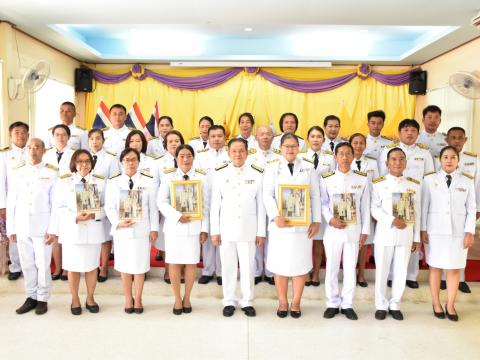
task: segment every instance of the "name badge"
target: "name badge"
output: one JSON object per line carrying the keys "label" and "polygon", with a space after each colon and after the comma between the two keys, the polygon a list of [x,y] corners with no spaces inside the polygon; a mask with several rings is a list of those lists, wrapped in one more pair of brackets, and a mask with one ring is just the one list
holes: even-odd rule
{"label": "name badge", "polygon": [[43,180],[50,180],[50,178],[48,177],[41,177],[38,179]]}
{"label": "name badge", "polygon": [[255,182],[255,180],[245,180],[245,184],[254,184]]}
{"label": "name badge", "polygon": [[417,157],[419,158],[414,158],[414,160],[419,161],[424,161],[424,158],[422,157]]}
{"label": "name badge", "polygon": [[465,192],[468,191],[464,188],[456,188],[456,190],[461,192]]}
{"label": "name badge", "polygon": [[358,189],[360,189],[364,186],[360,184],[358,185],[353,185],[352,184],[351,189],[355,190]]}
{"label": "name badge", "polygon": [[469,162],[471,163],[465,163],[464,166],[471,166],[475,164],[474,162]]}

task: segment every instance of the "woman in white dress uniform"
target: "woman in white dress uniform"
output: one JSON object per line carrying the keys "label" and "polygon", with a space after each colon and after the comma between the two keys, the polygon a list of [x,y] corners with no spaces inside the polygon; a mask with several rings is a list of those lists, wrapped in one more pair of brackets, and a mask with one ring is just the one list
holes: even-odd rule
{"label": "woman in white dress uniform", "polygon": [[[120,272],[125,296],[125,312],[130,314],[134,312],[139,314],[143,312],[142,296],[145,274],[150,268],[150,248],[157,238],[159,225],[158,210],[156,203],[156,186],[151,175],[137,171],[140,161],[140,152],[127,147],[120,155],[120,160],[123,170],[122,174],[110,178],[107,182],[105,201],[105,211],[112,225],[112,234],[114,239],[115,269]],[[135,220],[121,214],[121,210],[124,215],[136,213],[140,209],[134,204],[126,205],[127,201],[122,195],[124,201],[120,209],[121,194],[123,195],[129,190],[136,190],[140,193],[141,213],[139,219]],[[132,281],[135,281],[135,298],[132,297]]]}
{"label": "woman in white dress uniform", "polygon": [[[106,179],[119,173],[120,173],[120,167],[117,156],[113,153],[105,150],[103,147],[105,140],[103,131],[100,129],[91,129],[88,133],[88,146],[93,159],[93,167],[92,174],[103,177]],[[105,282],[108,278],[109,257],[111,253],[112,245],[112,237],[110,233],[111,225],[107,218],[105,218],[105,241],[102,245],[101,254],[101,266],[97,278],[97,282]]]}
{"label": "woman in white dress uniform", "polygon": [[[354,152],[354,159],[351,165],[352,170],[360,171],[366,173],[370,185],[372,180],[377,178],[379,176],[379,172],[377,162],[374,158],[364,155],[366,147],[366,137],[360,133],[355,133],[348,139],[353,148]],[[370,228],[371,228],[370,233],[364,245],[360,247],[359,252],[358,259],[357,280],[357,284],[362,287],[367,287],[368,285],[364,276],[366,261],[366,257],[368,249],[373,242],[374,230],[374,222],[372,220]]]}
{"label": "woman in white dress uniform", "polygon": [[165,154],[164,139],[166,134],[173,129],[173,121],[171,117],[166,115],[162,115],[158,121],[158,125],[159,137],[152,139],[148,142],[147,153],[152,155],[155,157],[159,157]]}
{"label": "woman in white dress uniform", "polygon": [[[68,271],[68,279],[72,296],[71,311],[73,315],[80,315],[82,311],[79,293],[80,272],[84,272],[87,291],[86,308],[92,313],[97,313],[99,308],[94,299],[94,294],[100,257],[101,245],[105,240],[105,225],[106,217],[103,207],[105,184],[105,177],[98,175],[92,174],[93,158],[87,150],[76,150],[72,157],[70,167],[71,172],[60,176],[55,187],[55,211],[59,240],[62,245],[62,260],[63,268]],[[81,184],[95,185],[99,202],[92,196],[86,197],[89,207],[98,208],[98,212],[83,211],[79,213],[77,206],[77,198],[76,186]]]}
{"label": "woman in white dress uniform", "polygon": [[[310,162],[297,158],[299,150],[299,140],[292,132],[282,135],[280,146],[283,158],[271,163],[267,168],[264,176],[263,189],[264,201],[269,220],[269,235],[267,267],[275,276],[275,284],[279,301],[277,315],[282,318],[288,315],[288,301],[287,297],[289,277],[292,277],[293,287],[293,297],[290,309],[291,316],[297,318],[301,316],[300,303],[305,283],[306,275],[312,268],[312,239],[315,233],[319,230],[321,218],[321,208],[319,184],[317,176]],[[279,193],[279,184],[309,185],[310,195],[309,226],[289,226],[286,218],[279,213],[278,203]]]}
{"label": "woman in white dress uniform", "polygon": [[[192,309],[190,299],[191,291],[195,280],[196,266],[200,258],[200,245],[207,240],[209,228],[209,187],[205,171],[192,167],[195,153],[191,145],[180,145],[176,152],[176,157],[178,168],[163,177],[157,198],[158,207],[165,219],[163,229],[165,236],[165,249],[166,257],[165,262],[169,264],[169,270],[172,289],[175,297],[175,303],[173,309],[174,314],[190,313]],[[189,215],[183,215],[171,205],[173,193],[171,187],[172,181],[183,181],[185,180],[200,180],[202,192],[202,220],[190,220]],[[183,300],[180,292],[181,274],[183,266],[185,275],[185,292]]]}
{"label": "woman in white dress uniform", "polygon": [[[305,156],[306,158],[311,160],[317,174],[320,180],[320,176],[327,172],[335,170],[335,163],[333,153],[329,150],[321,150],[325,138],[324,131],[320,126],[313,126],[308,130],[307,137],[308,142],[310,145]],[[320,286],[320,281],[319,276],[322,258],[324,253],[323,236],[325,229],[323,221],[320,226],[320,230],[313,236],[313,269],[305,284],[307,286]]]}
{"label": "woman in white dress uniform", "polygon": [[[430,268],[430,286],[432,297],[434,316],[444,318],[446,314],[450,320],[458,321],[458,316],[455,309],[455,300],[459,283],[459,269],[465,269],[468,249],[473,245],[474,240],[476,208],[474,181],[472,175],[458,172],[459,154],[457,150],[450,145],[441,149],[440,156],[441,170],[436,173],[432,173],[425,177],[422,187],[422,215],[421,238],[426,247],[427,262]],[[446,271],[447,299],[445,314],[439,299],[440,284],[442,269]]]}
{"label": "woman in white dress uniform", "polygon": [[148,142],[143,132],[139,130],[132,130],[128,135],[125,142],[125,148],[131,148],[137,150],[140,154],[140,163],[138,169],[139,172],[143,172],[152,175],[154,170],[155,162],[155,158],[153,155],[147,154],[147,150]]}

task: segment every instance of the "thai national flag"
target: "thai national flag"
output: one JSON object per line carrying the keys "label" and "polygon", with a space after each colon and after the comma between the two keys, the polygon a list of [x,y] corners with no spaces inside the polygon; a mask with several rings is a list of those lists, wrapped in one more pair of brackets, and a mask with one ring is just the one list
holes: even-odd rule
{"label": "thai national flag", "polygon": [[101,129],[107,127],[112,127],[112,124],[110,123],[109,116],[110,116],[108,107],[105,104],[102,99],[99,104],[99,106],[93,123],[93,127],[91,128]]}
{"label": "thai national flag", "polygon": [[146,125],[146,129],[149,133],[150,135],[154,137],[158,137],[159,136],[158,123],[159,119],[158,100],[155,103],[152,113],[149,120]]}
{"label": "thai national flag", "polygon": [[138,103],[135,101],[132,106],[127,116],[126,123],[125,121],[126,126],[137,129],[143,131],[145,135],[147,138],[147,140],[151,138],[150,134],[146,128],[146,123],[141,113]]}

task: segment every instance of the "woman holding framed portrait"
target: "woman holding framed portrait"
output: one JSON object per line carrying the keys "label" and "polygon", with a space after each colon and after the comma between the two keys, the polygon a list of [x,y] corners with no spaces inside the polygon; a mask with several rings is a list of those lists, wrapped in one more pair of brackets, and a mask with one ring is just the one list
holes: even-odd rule
{"label": "woman holding framed portrait", "polygon": [[[179,167],[163,177],[157,197],[157,206],[165,218],[163,229],[165,237],[165,262],[169,264],[169,270],[171,285],[175,298],[173,312],[176,316],[185,313],[190,313],[192,309],[190,298],[191,291],[195,280],[196,266],[200,258],[200,245],[207,241],[209,225],[209,186],[205,171],[192,167],[195,153],[191,145],[180,145],[176,150],[176,161]],[[185,277],[185,291],[182,299],[181,293],[181,274],[183,266]]]}
{"label": "woman holding framed portrait", "polygon": [[289,306],[287,297],[289,277],[292,277],[293,287],[293,297],[290,308],[290,315],[295,318],[301,317],[300,303],[307,275],[312,268],[312,238],[319,229],[321,220],[321,207],[318,177],[310,161],[298,158],[299,148],[299,139],[292,133],[287,133],[282,136],[280,143],[282,158],[270,163],[264,175],[263,188],[263,195],[265,206],[269,220],[269,236],[267,268],[275,274],[275,284],[279,301],[277,315],[282,318],[288,315]]}

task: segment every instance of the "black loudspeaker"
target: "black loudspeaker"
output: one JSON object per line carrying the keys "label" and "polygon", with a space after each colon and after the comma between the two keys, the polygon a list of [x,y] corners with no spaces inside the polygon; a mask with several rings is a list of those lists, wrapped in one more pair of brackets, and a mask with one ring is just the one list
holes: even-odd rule
{"label": "black loudspeaker", "polygon": [[76,69],[75,70],[75,91],[80,92],[92,92],[93,78],[93,74],[91,69],[85,68],[78,68]]}
{"label": "black loudspeaker", "polygon": [[410,71],[409,88],[409,94],[412,95],[424,95],[426,94],[427,86],[427,72],[425,71],[412,71],[411,73]]}

